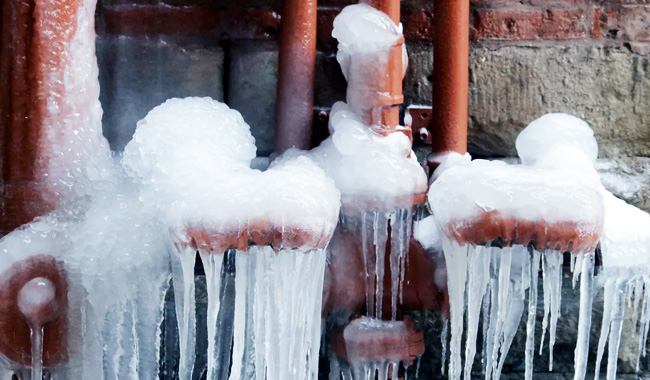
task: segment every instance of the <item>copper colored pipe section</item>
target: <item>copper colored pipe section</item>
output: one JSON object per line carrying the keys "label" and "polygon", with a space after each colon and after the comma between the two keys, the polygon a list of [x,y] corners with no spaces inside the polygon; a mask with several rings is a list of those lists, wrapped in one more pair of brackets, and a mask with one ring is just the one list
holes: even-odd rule
{"label": "copper colored pipe section", "polygon": [[432,147],[433,155],[453,151],[463,154],[467,152],[468,101],[469,71],[469,30],[470,0],[435,0],[434,43],[433,100],[433,121],[432,128],[433,142]]}
{"label": "copper colored pipe section", "polygon": [[453,221],[443,228],[448,236],[460,244],[481,245],[490,245],[494,243],[505,246],[533,244],[538,250],[549,249],[577,253],[592,252],[596,249],[602,232],[602,222],[586,223],[579,223],[571,221],[548,222],[544,220],[534,221],[520,220],[493,210],[483,213],[467,220]]}
{"label": "copper colored pipe section", "polygon": [[[0,42],[0,151],[2,157],[2,178],[4,186],[1,198],[3,207],[0,211],[0,231],[8,231],[52,209],[58,197],[43,184],[48,168],[51,147],[45,141],[47,128],[55,128],[51,121],[46,123],[49,107],[58,107],[59,111],[56,117],[62,120],[79,111],[57,103],[66,94],[65,75],[68,64],[68,45],[75,34],[78,13],[82,7],[82,0],[62,0],[56,1],[34,0],[3,0]],[[72,107],[84,107],[80,104]]]}
{"label": "copper colored pipe section", "polygon": [[[383,88],[375,103],[376,107],[368,112],[364,120],[370,124],[380,126],[383,130],[377,131],[383,134],[387,134],[399,130],[411,137],[410,129],[399,128],[399,107],[403,102],[402,86],[403,74],[403,59],[402,52],[404,41],[403,38],[393,49],[385,73],[375,73],[375,78],[370,78],[369,82],[383,80],[380,78],[386,78],[382,84]],[[387,14],[396,24],[400,24],[400,0],[361,0],[360,3],[366,3]],[[387,99],[385,94],[389,94]]]}
{"label": "copper colored pipe section", "polygon": [[282,20],[280,40],[276,116],[276,153],[282,153],[290,148],[311,149],[313,115],[316,42],[317,12],[317,0],[284,0],[282,10]]}

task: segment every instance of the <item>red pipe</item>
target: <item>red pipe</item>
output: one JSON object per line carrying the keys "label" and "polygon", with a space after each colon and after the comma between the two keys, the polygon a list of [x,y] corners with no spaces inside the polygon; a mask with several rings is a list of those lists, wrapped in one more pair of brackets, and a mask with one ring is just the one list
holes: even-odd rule
{"label": "red pipe", "polygon": [[[365,121],[372,125],[380,126],[379,133],[386,134],[399,130],[411,137],[410,129],[400,128],[399,123],[399,107],[403,102],[402,86],[403,74],[403,47],[404,41],[402,38],[393,48],[385,73],[372,73],[373,77],[368,79],[375,82],[383,78],[387,78],[380,86],[382,87],[377,96],[374,103],[376,107],[368,111],[368,115],[365,116]],[[387,14],[396,25],[400,23],[400,0],[361,0],[360,3],[366,3]]]}
{"label": "red pipe", "polygon": [[432,150],[434,155],[454,151],[464,155],[467,151],[468,102],[469,92],[469,24],[470,0],[435,0],[434,41],[433,101],[432,133],[433,139]]}
{"label": "red pipe", "polygon": [[276,153],[282,153],[290,148],[311,149],[313,115],[316,43],[317,11],[317,0],[284,0],[282,10],[282,22],[280,40],[276,116]]}
{"label": "red pipe", "polygon": [[[2,0],[2,24],[0,54],[0,141],[0,153],[2,157],[2,172],[3,192],[0,197],[3,205],[0,215],[0,232],[7,232],[52,209],[58,199],[57,191],[48,187],[47,182],[54,183],[53,178],[48,178],[48,164],[53,153],[47,136],[52,134],[51,129],[60,127],[52,124],[52,119],[65,120],[81,112],[85,112],[86,103],[73,104],[57,103],[57,99],[64,99],[70,90],[66,86],[65,74],[69,72],[69,45],[77,30],[78,14],[84,11],[81,0],[44,1],[40,0]],[[58,139],[64,139],[70,131],[56,130]],[[55,106],[59,110],[55,116],[48,109]],[[68,128],[79,128],[79,125],[66,124]],[[52,116],[47,123],[48,115]]]}

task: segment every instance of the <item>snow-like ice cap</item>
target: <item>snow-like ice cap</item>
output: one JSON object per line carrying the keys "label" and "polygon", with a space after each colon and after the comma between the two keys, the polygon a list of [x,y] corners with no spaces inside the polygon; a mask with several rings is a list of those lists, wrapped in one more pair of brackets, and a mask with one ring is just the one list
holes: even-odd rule
{"label": "snow-like ice cap", "polygon": [[[133,138],[125,148],[122,162],[127,171],[140,177],[144,183],[151,183],[157,171],[165,171],[169,177],[182,181],[184,176],[194,171],[181,165],[187,165],[191,156],[193,165],[204,163],[208,159],[209,163],[222,167],[249,165],[256,154],[255,142],[250,132],[250,128],[238,111],[231,109],[226,105],[210,98],[189,97],[189,98],[172,98],[150,111],[145,118],[139,121]],[[190,155],[184,160],[176,159],[183,155]],[[160,166],[162,162],[167,163],[165,167]],[[174,161],[179,164],[174,166]],[[171,157],[175,160],[167,160]]]}
{"label": "snow-like ice cap", "polygon": [[516,147],[523,164],[532,166],[549,165],[580,165],[590,162],[593,168],[598,154],[598,145],[593,130],[584,120],[568,114],[560,113],[553,113],[545,115],[529,124],[518,136],[516,142]]}
{"label": "snow-like ice cap", "polygon": [[602,237],[600,241],[604,268],[622,268],[647,270],[650,266],[650,214],[616,197],[608,191],[602,188],[605,207],[605,217]]}
{"label": "snow-like ice cap", "polygon": [[133,139],[126,147],[123,160],[124,167],[142,183],[140,198],[158,209],[169,226],[180,229],[187,227],[204,229],[212,232],[243,231],[253,222],[267,222],[278,228],[295,227],[321,234],[332,234],[336,224],[340,205],[340,194],[331,179],[309,158],[292,152],[278,159],[264,172],[250,168],[250,164],[255,155],[255,145],[248,126],[239,113],[216,101],[208,98],[170,99],[153,110],[139,124]]}
{"label": "snow-like ice cap", "polygon": [[384,13],[367,4],[352,4],[344,8],[334,21],[333,26],[332,36],[339,41],[338,51],[343,54],[350,54],[351,52],[364,53],[368,53],[386,50],[396,43],[402,34],[401,25],[397,25]]}
{"label": "snow-like ice cap", "polygon": [[407,136],[401,133],[393,133],[383,136],[373,132],[344,102],[338,102],[332,108],[329,125],[331,136],[308,154],[313,159],[334,179],[336,185],[344,196],[352,196],[381,199],[416,194],[425,192],[427,187],[427,179],[423,169],[411,151],[411,145]]}

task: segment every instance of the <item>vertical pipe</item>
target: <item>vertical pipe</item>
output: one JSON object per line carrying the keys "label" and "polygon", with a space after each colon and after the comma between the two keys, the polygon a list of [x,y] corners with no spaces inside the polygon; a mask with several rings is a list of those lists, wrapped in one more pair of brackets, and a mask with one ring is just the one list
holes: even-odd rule
{"label": "vertical pipe", "polygon": [[[366,121],[379,126],[386,130],[377,132],[391,132],[396,130],[399,125],[399,105],[403,103],[402,86],[404,67],[402,51],[404,42],[403,40],[392,50],[388,65],[386,76],[389,79],[383,84],[384,88],[383,94],[388,94],[392,100],[391,104],[378,104],[379,112],[372,111]],[[360,3],[366,3],[387,14],[396,24],[400,24],[400,0],[361,0]],[[380,80],[381,76],[379,76],[374,80]],[[411,132],[405,130],[403,132]]]}
{"label": "vertical pipe", "polygon": [[453,151],[463,154],[467,151],[468,98],[469,74],[469,0],[435,0],[434,41],[433,107],[433,121],[432,130],[433,142],[432,146],[434,155]]}
{"label": "vertical pipe", "polygon": [[317,0],[284,0],[282,8],[282,20],[280,40],[276,117],[276,152],[281,153],[293,147],[309,150],[311,141],[313,116],[313,103],[315,68],[317,14]]}

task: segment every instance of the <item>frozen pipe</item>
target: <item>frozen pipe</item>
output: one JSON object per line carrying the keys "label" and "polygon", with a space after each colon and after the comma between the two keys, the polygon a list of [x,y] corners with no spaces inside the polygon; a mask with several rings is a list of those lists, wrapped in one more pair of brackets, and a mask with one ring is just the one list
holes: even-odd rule
{"label": "frozen pipe", "polygon": [[3,191],[1,200],[4,206],[0,212],[0,231],[6,232],[52,209],[64,198],[75,196],[82,187],[72,186],[87,173],[85,165],[95,161],[90,156],[102,154],[109,155],[108,147],[101,134],[101,110],[98,99],[99,93],[94,41],[94,18],[95,0],[72,0],[56,1],[34,0],[2,0],[0,43],[0,152],[2,164]]}
{"label": "frozen pipe", "polygon": [[290,148],[311,149],[313,115],[316,42],[317,12],[317,0],[284,0],[282,10],[282,20],[280,40],[276,116],[276,153],[280,154]]}
{"label": "frozen pipe", "polygon": [[[374,75],[374,78],[370,78],[369,83],[380,80],[380,78],[388,78],[381,83],[382,90],[377,92],[377,97],[374,102],[376,107],[368,111],[365,121],[372,125],[381,127],[377,132],[386,134],[399,130],[408,135],[411,139],[411,133],[409,129],[399,127],[399,107],[404,101],[402,90],[402,83],[404,71],[403,52],[404,39],[402,38],[392,49],[390,58],[385,73],[372,72],[372,70],[365,71],[369,74]],[[387,14],[396,24],[400,23],[400,0],[361,0],[360,3],[366,3]]]}
{"label": "frozen pipe", "polygon": [[[68,302],[67,296],[68,292],[67,281],[61,264],[51,255],[36,255],[18,262],[0,274],[0,353],[16,363],[28,367],[33,365],[47,367],[53,366],[67,359],[68,328],[66,314]],[[32,350],[32,341],[40,341],[40,350]]]}
{"label": "frozen pipe", "polygon": [[469,69],[469,18],[470,4],[469,0],[436,0],[434,4],[435,17],[434,26],[434,64],[433,79],[432,152],[429,162],[432,167],[436,167],[435,157],[452,151],[465,154],[467,150],[468,103]]}

